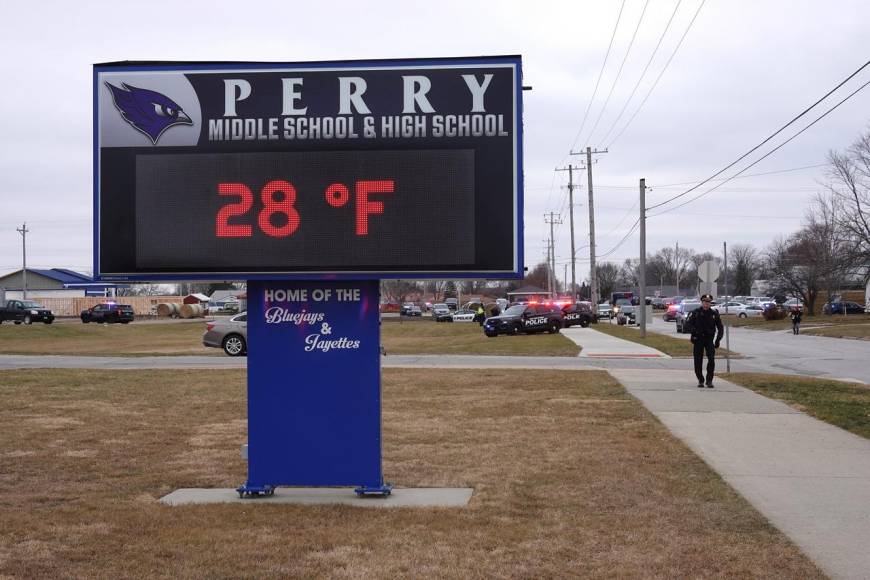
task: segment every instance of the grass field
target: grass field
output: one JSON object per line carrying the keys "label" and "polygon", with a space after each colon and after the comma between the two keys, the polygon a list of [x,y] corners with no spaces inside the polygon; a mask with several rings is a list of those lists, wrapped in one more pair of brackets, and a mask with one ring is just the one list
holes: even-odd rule
{"label": "grass field", "polygon": [[468,486],[475,489],[469,508],[372,510],[344,506],[216,505],[169,508],[156,499],[179,487],[231,487],[245,480],[245,467],[237,452],[246,432],[243,371],[13,371],[0,374],[0,422],[0,577],[322,578],[695,577],[820,578],[818,569],[606,374],[529,371],[426,371],[384,370],[384,466],[387,479],[400,486]]}
{"label": "grass field", "polygon": [[816,336],[870,340],[870,322],[856,324],[841,324],[824,327],[810,328],[801,328],[801,333]]}
{"label": "grass field", "polygon": [[[807,316],[803,317],[801,325],[802,330],[818,327],[823,327],[827,328],[833,326],[863,324],[870,324],[870,315],[864,314],[856,314],[845,316]],[[738,318],[735,316],[728,316],[731,325],[735,327],[742,327],[757,330],[767,330],[771,331],[780,330],[788,330],[792,328],[792,323],[790,319],[775,320],[767,321],[763,317],[749,318]]]}
{"label": "grass field", "polygon": [[[121,356],[202,355],[225,356],[221,350],[202,346],[202,336],[205,331],[204,320],[192,321],[170,321],[153,323],[111,324],[82,324],[78,322],[66,322],[49,325],[37,324],[31,326],[4,324],[0,325],[0,352],[7,354],[41,354],[64,355]],[[458,354],[481,355],[554,356],[576,356],[581,348],[563,336],[544,334],[487,338],[476,323],[436,323],[429,319],[407,320],[388,318],[381,325],[381,342],[389,354]]]}
{"label": "grass field", "polygon": [[35,324],[31,326],[7,324],[0,325],[0,352],[7,354],[37,354],[115,356],[182,355],[224,355],[219,349],[206,348],[202,344],[202,336],[205,331],[205,322],[200,320],[183,320],[156,323],[136,321],[130,324],[83,324],[79,321],[69,321],[57,322],[51,325]]}
{"label": "grass field", "polygon": [[[665,353],[672,357],[693,357],[693,346],[690,341],[669,336],[647,330],[647,335],[645,339],[641,339],[638,329],[605,322],[590,327],[612,336],[645,345]],[[716,350],[716,359],[724,358],[727,351],[733,359],[742,356],[732,351],[728,351],[723,347]]]}
{"label": "grass field", "polygon": [[765,396],[783,401],[797,409],[870,440],[870,387],[838,381],[788,375],[779,375],[748,373],[731,373],[723,377],[736,383],[751,389]]}
{"label": "grass field", "polygon": [[448,354],[526,356],[576,356],[580,351],[580,347],[560,334],[541,334],[509,336],[503,335],[493,338],[486,337],[478,323],[437,323],[425,317],[417,320],[384,319],[381,326],[382,343],[388,354]]}

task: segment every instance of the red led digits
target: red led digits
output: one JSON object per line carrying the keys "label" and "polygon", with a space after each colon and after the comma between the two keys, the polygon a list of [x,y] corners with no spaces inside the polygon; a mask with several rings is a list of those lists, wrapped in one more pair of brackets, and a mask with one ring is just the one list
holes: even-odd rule
{"label": "red led digits", "polygon": [[[260,190],[260,200],[263,206],[257,217],[257,223],[261,231],[268,236],[280,238],[293,235],[301,224],[301,217],[296,208],[297,192],[292,183],[284,180],[271,180]],[[254,202],[254,197],[251,191],[246,185],[239,183],[219,183],[217,192],[222,196],[240,196],[240,201],[221,207],[217,214],[215,230],[217,237],[251,237],[253,227],[247,224],[229,224],[229,217],[245,216],[251,209]],[[355,182],[356,221],[355,232],[357,236],[367,236],[369,232],[369,216],[384,214],[384,201],[369,199],[370,194],[394,193],[395,180],[362,180]],[[325,201],[334,208],[345,207],[350,200],[350,188],[344,183],[333,183],[324,190]],[[275,214],[286,216],[286,224],[279,226],[273,224],[272,219]]]}
{"label": "red led digits", "polygon": [[242,183],[222,183],[218,185],[218,193],[222,196],[229,196],[231,195],[240,196],[241,200],[236,203],[232,203],[225,206],[221,207],[216,217],[216,237],[250,237],[252,234],[252,229],[250,225],[242,224],[229,224],[228,221],[230,217],[243,215],[249,211],[253,204],[253,195],[250,189]]}
{"label": "red led digits", "polygon": [[394,180],[379,180],[375,181],[356,181],[356,235],[361,236],[368,235],[368,216],[372,214],[382,214],[384,210],[384,205],[382,201],[375,201],[369,200],[368,195],[371,193],[393,193],[394,189]]}
{"label": "red led digits", "polygon": [[325,191],[325,200],[333,207],[342,207],[347,204],[350,194],[347,186],[341,183],[334,183],[327,187]]}
{"label": "red led digits", "polygon": [[[293,234],[300,225],[300,216],[294,206],[297,196],[296,189],[291,183],[281,180],[275,180],[266,184],[261,192],[261,200],[264,206],[258,217],[258,223],[262,231],[266,234],[273,237],[285,237]],[[282,214],[286,216],[287,222],[284,226],[276,227],[271,223],[271,219],[274,214]],[[283,199],[275,201],[275,193],[283,193]]]}

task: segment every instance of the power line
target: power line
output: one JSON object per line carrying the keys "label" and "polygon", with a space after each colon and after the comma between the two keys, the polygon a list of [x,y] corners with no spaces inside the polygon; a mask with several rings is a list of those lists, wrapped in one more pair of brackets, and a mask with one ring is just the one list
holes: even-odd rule
{"label": "power line", "polygon": [[[869,80],[839,102],[791,137],[770,151],[766,154],[743,169],[736,174],[732,178],[738,175],[756,165],[780,149],[821,120],[870,84]],[[661,215],[670,211],[684,206],[705,196],[728,182],[727,180],[678,205],[654,215]],[[869,60],[867,64],[870,64]]]}
{"label": "power line", "polygon": [[575,137],[570,148],[572,151],[576,145],[579,138],[583,131],[588,115],[597,93],[609,55],[611,51],[613,43],[625,5],[626,0],[623,0],[619,12],[610,41],[593,93],[586,110],[580,129]]}
{"label": "power line", "polygon": [[591,142],[600,121],[608,105],[614,91],[617,85],[625,64],[630,53],[638,32],[641,25],[650,0],[646,0],[637,24],[617,73],[607,97],[590,132],[588,141]]}
{"label": "power line", "polygon": [[[720,175],[741,161],[767,143],[806,114],[833,93],[858,74],[870,64],[869,60],[860,67],[827,93],[757,145],[742,155],[734,161],[716,173],[687,190],[660,203],[651,206],[647,209],[651,210],[671,202],[688,194]],[[860,90],[867,85],[863,85],[859,89],[835,106],[834,109]],[[816,120],[810,126],[833,110],[831,109]],[[753,167],[757,162],[746,168]],[[727,183],[728,179],[722,182],[722,184]]]}
{"label": "power line", "polygon": [[602,258],[612,254],[613,253],[622,246],[637,228],[640,222],[640,218],[638,218],[625,235],[616,245],[606,252],[597,255],[597,258]]}
{"label": "power line", "polygon": [[682,0],[678,0],[673,12],[653,52],[633,89],[618,115],[604,136],[601,140],[602,144],[607,139],[622,117],[645,76],[657,53],[673,21]]}
{"label": "power line", "polygon": [[[828,166],[828,163],[821,163],[793,168],[748,174],[730,178],[719,178],[723,180],[728,179],[739,179],[776,174],[791,172],[802,170]],[[698,182],[684,182],[678,183],[658,185],[657,188],[692,185]]]}
{"label": "power line", "polygon": [[662,77],[685,39],[706,0],[702,0],[699,6],[678,43],[656,79],[639,106],[627,123],[606,147],[608,149],[617,141],[630,125],[641,110],[656,87],[659,81]]}
{"label": "power line", "polygon": [[[771,175],[829,166],[827,163],[816,164],[798,167],[764,172],[754,173],[727,178],[720,178],[708,180],[709,181],[721,181],[733,179],[744,179],[754,177]],[[797,186],[786,189],[778,188],[773,189],[769,188],[744,188],[743,191],[767,191],[786,192],[801,188],[810,189],[816,189],[816,186]],[[685,182],[657,185],[656,190],[681,186],[692,185],[699,183],[698,181]],[[599,185],[597,188],[623,190],[633,190],[637,187],[629,186]],[[740,191],[736,189],[729,189],[729,191]]]}

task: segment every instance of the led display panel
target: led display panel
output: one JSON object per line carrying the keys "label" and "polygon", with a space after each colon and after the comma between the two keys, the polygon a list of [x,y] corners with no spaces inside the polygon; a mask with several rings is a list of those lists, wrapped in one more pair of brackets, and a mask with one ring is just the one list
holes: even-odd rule
{"label": "led display panel", "polygon": [[328,63],[111,63],[94,66],[95,136],[95,274],[106,280],[298,278],[472,277],[513,278],[522,274],[521,70],[519,57],[471,58]]}

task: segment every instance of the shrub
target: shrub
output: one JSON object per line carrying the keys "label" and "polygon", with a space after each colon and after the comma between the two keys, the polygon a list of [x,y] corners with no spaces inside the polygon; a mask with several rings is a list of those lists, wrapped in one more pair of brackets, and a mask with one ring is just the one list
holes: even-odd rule
{"label": "shrub", "polygon": [[780,320],[784,319],[788,316],[788,312],[780,306],[773,307],[767,308],[763,311],[763,316],[765,320]]}

